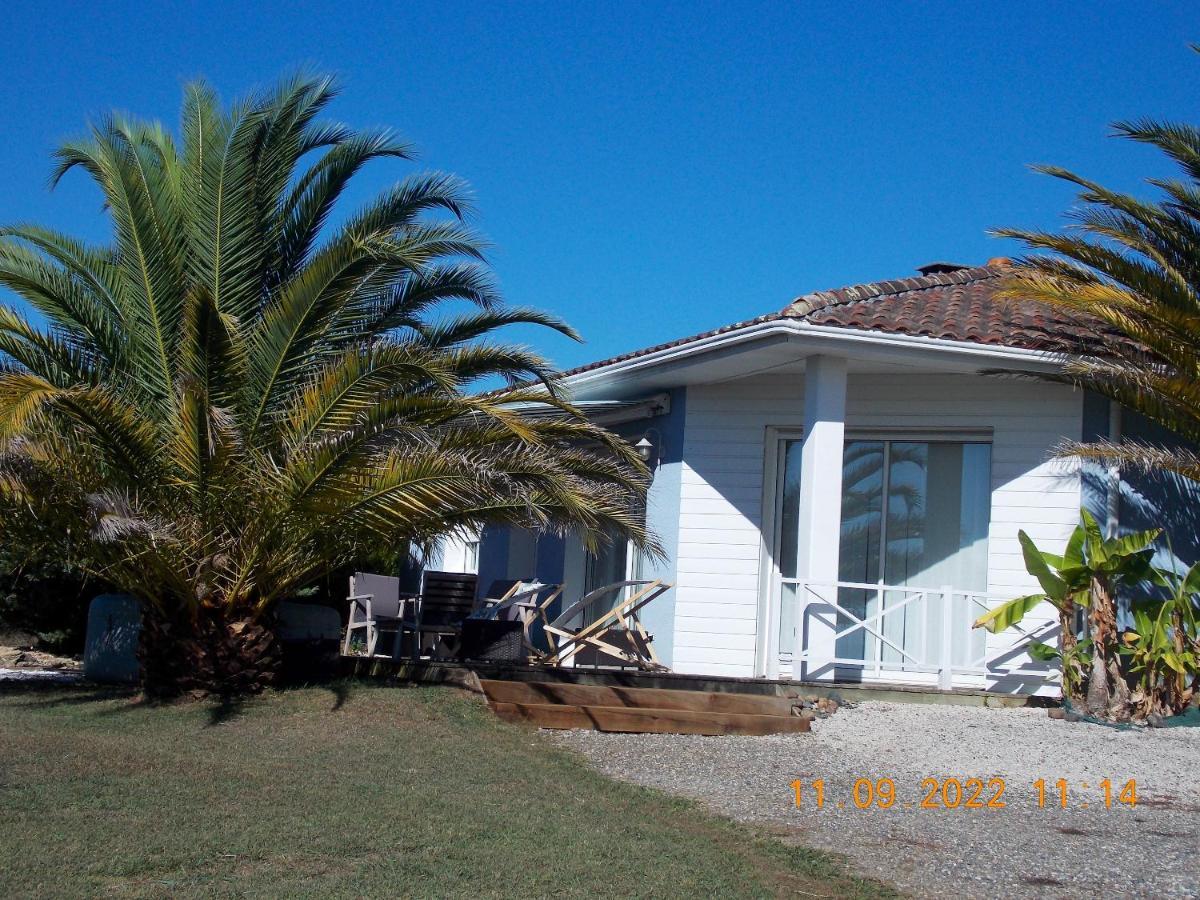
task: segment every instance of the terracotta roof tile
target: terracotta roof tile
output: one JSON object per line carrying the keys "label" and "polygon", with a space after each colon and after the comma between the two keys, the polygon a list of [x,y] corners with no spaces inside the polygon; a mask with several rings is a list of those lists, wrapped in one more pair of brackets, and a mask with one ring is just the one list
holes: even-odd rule
{"label": "terracotta roof tile", "polygon": [[983,344],[1056,352],[1078,352],[1093,340],[1094,326],[1032,302],[999,302],[994,295],[1007,270],[1000,267],[980,267],[817,292],[798,298],[783,311],[784,316],[826,326],[838,326]]}
{"label": "terracotta roof tile", "polygon": [[572,369],[563,374],[572,375],[643,356],[752,325],[787,318],[814,324],[1060,353],[1079,353],[1095,343],[1095,326],[1033,302],[1000,302],[994,295],[1003,278],[1010,271],[1007,266],[985,266],[849,286],[800,296],[780,311]]}

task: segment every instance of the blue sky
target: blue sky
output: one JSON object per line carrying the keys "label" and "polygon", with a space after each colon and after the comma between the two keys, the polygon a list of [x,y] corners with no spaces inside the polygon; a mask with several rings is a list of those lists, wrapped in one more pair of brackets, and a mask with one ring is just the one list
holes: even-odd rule
{"label": "blue sky", "polygon": [[[566,367],[773,310],[805,291],[904,275],[934,258],[975,264],[1016,249],[985,234],[995,225],[1058,227],[1073,195],[1064,187],[1026,170],[1033,161],[1065,165],[1118,188],[1136,188],[1141,177],[1168,172],[1152,151],[1107,137],[1111,120],[1148,116],[1194,120],[1200,60],[1186,45],[1200,39],[1200,19],[1188,3],[855,3],[688,4],[316,3],[61,3],[11,3],[0,39],[0,110],[6,139],[0,144],[0,222],[36,221],[99,240],[107,234],[97,195],[79,174],[48,192],[49,152],[92,118],[114,107],[174,123],[182,82],[203,74],[230,98],[304,64],[341,75],[345,92],[332,113],[352,125],[391,125],[421,148],[421,165],[455,172],[472,183],[498,277],[508,301],[554,310],[584,332],[586,345],[528,331],[519,333]],[[350,201],[359,202],[409,169],[383,162],[366,171]]]}

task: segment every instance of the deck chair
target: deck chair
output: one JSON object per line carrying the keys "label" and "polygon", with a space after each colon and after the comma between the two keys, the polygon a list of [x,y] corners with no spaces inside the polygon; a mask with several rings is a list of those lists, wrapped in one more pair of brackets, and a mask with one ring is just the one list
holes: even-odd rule
{"label": "deck chair", "polygon": [[453,656],[457,653],[462,633],[462,621],[475,610],[476,602],[477,575],[472,574],[438,571],[427,571],[423,574],[421,593],[417,604],[415,625],[417,656],[425,651],[426,637],[432,635],[434,639],[429,651],[432,657],[443,655]]}
{"label": "deck chair", "polygon": [[[569,606],[553,621],[544,623],[543,629],[552,650],[542,661],[548,665],[563,665],[574,657],[587,660],[593,665],[633,666],[650,671],[664,671],[668,668],[660,662],[653,648],[652,637],[641,624],[639,612],[648,604],[671,589],[672,585],[659,581],[622,581],[594,590]],[[586,621],[594,615],[594,620],[589,624],[575,625]],[[603,608],[612,602],[615,593],[617,602],[609,608]]]}
{"label": "deck chair", "polygon": [[381,633],[394,632],[391,657],[398,657],[403,634],[415,626],[415,596],[401,591],[399,578],[356,571],[350,578],[349,615],[342,647],[342,655],[349,655],[353,633],[360,629],[365,631],[366,656],[375,657]]}
{"label": "deck chair", "polygon": [[527,583],[532,583],[527,580],[515,579],[496,579],[491,584],[481,602],[481,606],[473,615],[481,615],[509,599]]}
{"label": "deck chair", "polygon": [[535,580],[495,581],[489,593],[496,599],[488,598],[483,601],[483,607],[472,615],[478,618],[502,621],[518,621],[522,624],[524,645],[531,658],[539,658],[546,655],[545,651],[537,646],[534,639],[533,628],[540,620],[544,624],[547,620],[547,611],[563,592],[563,586],[556,584],[543,584]]}

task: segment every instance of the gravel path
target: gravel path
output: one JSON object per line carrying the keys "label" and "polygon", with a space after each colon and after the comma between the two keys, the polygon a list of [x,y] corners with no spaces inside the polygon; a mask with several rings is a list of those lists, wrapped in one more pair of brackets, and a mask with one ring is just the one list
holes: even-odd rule
{"label": "gravel path", "polygon": [[[844,853],[862,870],[919,897],[1088,897],[1099,895],[1200,898],[1200,728],[1123,731],[1049,719],[1045,710],[902,705],[870,701],[816,723],[812,734],[758,738],[556,732],[558,742],[585,753],[597,768],[614,777],[699,799],[715,810],[741,820],[788,826],[802,843]],[[1006,778],[1003,809],[920,809],[923,778]],[[897,801],[891,809],[856,809],[851,797],[856,778],[894,778]],[[1131,777],[1137,781],[1138,805],[1105,807],[1099,781],[1110,777],[1117,791]],[[825,780],[825,806],[815,810],[811,792],[802,796],[803,808],[795,808],[792,780]],[[1059,778],[1069,781],[1069,809],[1061,809],[1054,784]],[[1047,780],[1047,808],[1038,808],[1034,782],[1041,777]]]}

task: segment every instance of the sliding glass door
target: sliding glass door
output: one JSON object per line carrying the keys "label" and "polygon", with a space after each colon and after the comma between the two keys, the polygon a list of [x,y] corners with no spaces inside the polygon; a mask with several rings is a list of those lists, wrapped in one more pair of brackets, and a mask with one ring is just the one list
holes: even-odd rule
{"label": "sliding glass door", "polygon": [[[839,569],[839,581],[878,586],[985,591],[987,586],[987,538],[991,506],[990,486],[991,448],[988,442],[946,439],[915,440],[851,438],[844,447]],[[943,631],[941,595],[912,600],[913,593],[862,587],[840,589],[838,603],[860,620],[885,612],[872,626],[884,639],[861,628],[839,639],[835,653],[838,658],[862,661],[864,669],[904,669],[910,667],[904,651],[925,659],[939,651]],[[801,440],[784,439],[779,452],[776,559],[778,563],[779,646],[781,659],[788,659],[795,640],[795,585],[785,580],[798,577],[798,549],[804,538],[798,530]],[[956,661],[965,661],[983,639],[982,633],[954,649]],[[849,617],[839,614],[838,631],[854,624]],[[954,623],[953,634],[965,634],[966,620]],[[951,611],[952,618],[970,615],[966,608]]]}
{"label": "sliding glass door", "polygon": [[[640,579],[643,563],[642,553],[627,540],[613,532],[606,543],[595,554],[587,553],[584,586],[584,594],[618,582]],[[597,604],[587,611],[585,625],[591,623],[613,607],[628,595],[629,589],[625,588],[609,595],[602,604]]]}

